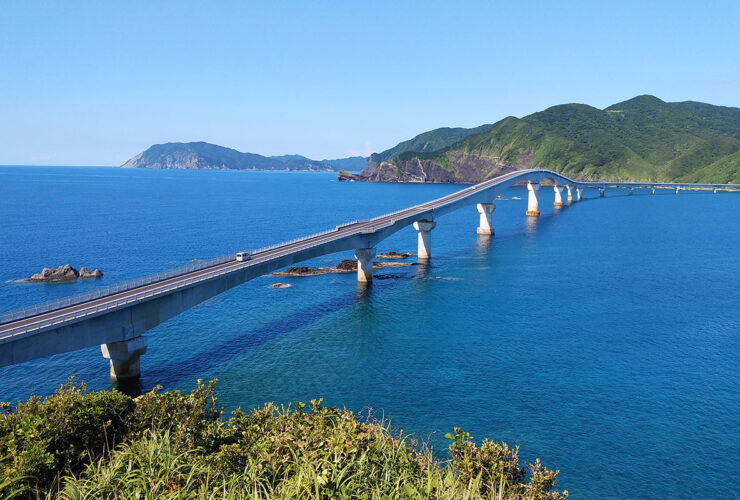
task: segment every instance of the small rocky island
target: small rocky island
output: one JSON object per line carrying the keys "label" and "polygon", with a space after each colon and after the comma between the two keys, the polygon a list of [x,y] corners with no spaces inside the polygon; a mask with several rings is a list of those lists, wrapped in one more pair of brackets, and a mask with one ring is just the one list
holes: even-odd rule
{"label": "small rocky island", "polygon": [[393,251],[381,253],[376,256],[379,258],[389,260],[402,260],[407,258],[413,255],[412,253],[401,253]]}
{"label": "small rocky island", "polygon": [[269,286],[269,288],[277,289],[288,288],[293,286],[287,283],[277,282]]}
{"label": "small rocky island", "polygon": [[[290,267],[282,271],[273,273],[273,276],[304,277],[309,276],[313,276],[325,274],[344,273],[356,272],[358,265],[356,260],[348,259],[344,259],[338,265],[331,267],[326,267],[312,268],[305,266],[300,266]],[[402,262],[391,262],[373,261],[373,269],[379,269],[393,267],[404,267],[416,265],[416,263]],[[404,259],[411,255],[394,252],[389,252],[385,254],[379,254],[378,257],[390,259]]]}
{"label": "small rocky island", "polygon": [[54,268],[45,268],[39,273],[33,275],[29,278],[24,279],[23,281],[34,282],[58,282],[73,281],[79,278],[85,279],[90,278],[99,278],[103,276],[103,273],[98,269],[90,270],[83,266],[79,271],[68,264]]}

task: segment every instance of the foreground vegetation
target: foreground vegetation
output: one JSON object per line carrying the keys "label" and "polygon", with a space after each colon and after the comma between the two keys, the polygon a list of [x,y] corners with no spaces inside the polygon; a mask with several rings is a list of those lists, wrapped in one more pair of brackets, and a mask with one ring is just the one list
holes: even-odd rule
{"label": "foreground vegetation", "polygon": [[524,468],[519,465],[518,449],[486,440],[478,447],[467,433],[459,429],[448,435],[450,460],[438,461],[429,448],[399,433],[393,433],[386,422],[359,421],[352,412],[323,407],[320,400],[313,402],[309,412],[300,402],[293,409],[268,404],[248,412],[237,410],[225,421],[214,393],[215,380],[206,386],[201,383],[190,393],[153,391],[135,399],[114,391],[87,392],[84,384],[66,383],[53,395],[43,399],[34,397],[13,407],[3,402],[0,417],[0,498],[8,498],[346,498],[424,498],[561,499],[568,494],[555,492],[557,471],[548,470],[538,460]]}

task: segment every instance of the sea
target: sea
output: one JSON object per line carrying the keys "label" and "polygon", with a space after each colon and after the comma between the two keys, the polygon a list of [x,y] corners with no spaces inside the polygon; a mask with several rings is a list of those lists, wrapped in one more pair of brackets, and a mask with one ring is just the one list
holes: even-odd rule
{"label": "sea", "polygon": [[[431,444],[440,458],[446,457],[446,433],[459,426],[480,442],[484,438],[519,445],[523,464],[539,457],[546,466],[560,470],[557,483],[575,499],[694,498],[740,498],[740,194],[636,190],[631,197],[625,190],[585,191],[585,200],[555,209],[551,187],[540,189],[541,218],[526,218],[526,189],[514,186],[495,204],[493,238],[476,235],[479,216],[474,205],[439,218],[432,234],[433,255],[429,265],[381,269],[370,287],[359,286],[353,273],[298,278],[262,276],[196,306],[147,332],[149,347],[142,359],[142,388],[191,390],[199,380],[218,379],[217,393],[227,412],[273,401],[280,404],[323,398],[323,403],[390,420],[392,426]],[[0,167],[0,313],[241,250],[252,249],[329,229],[340,223],[377,216],[454,192],[462,185],[336,182],[336,174],[265,172],[156,170],[80,167],[7,167]],[[0,401],[15,401],[50,394],[71,376],[96,390],[111,388],[107,363],[97,346],[0,369]],[[18,282],[45,267],[64,265],[102,269],[104,278],[60,284]],[[378,251],[416,252],[417,234],[409,227],[377,245]],[[306,262],[310,266],[329,266],[353,255],[349,251]],[[290,288],[269,288],[278,281],[290,283]]]}

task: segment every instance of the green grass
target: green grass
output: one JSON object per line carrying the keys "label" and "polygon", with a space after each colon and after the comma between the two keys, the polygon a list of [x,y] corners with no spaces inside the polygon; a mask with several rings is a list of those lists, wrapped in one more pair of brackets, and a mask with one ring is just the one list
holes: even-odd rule
{"label": "green grass", "polygon": [[13,408],[5,403],[0,418],[0,497],[6,498],[111,499],[148,498],[322,498],[560,499],[568,495],[554,491],[557,473],[538,462],[520,467],[517,448],[485,440],[478,447],[469,434],[457,428],[447,436],[450,441],[448,460],[439,460],[430,449],[382,421],[360,420],[351,412],[322,406],[320,400],[311,402],[310,412],[301,402],[292,407],[279,407],[269,403],[248,412],[237,410],[226,420],[216,402],[213,382],[207,386],[201,384],[189,394],[152,392],[135,399],[113,392],[86,392],[84,387],[69,383],[47,399],[34,398]]}

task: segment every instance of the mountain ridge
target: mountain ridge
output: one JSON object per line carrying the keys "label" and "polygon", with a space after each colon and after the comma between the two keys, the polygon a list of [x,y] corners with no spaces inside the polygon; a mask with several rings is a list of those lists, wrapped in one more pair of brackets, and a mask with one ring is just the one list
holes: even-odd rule
{"label": "mountain ridge", "polygon": [[690,101],[670,103],[649,95],[642,95],[612,105],[602,110],[585,104],[560,104],[521,118],[507,117],[495,123],[482,132],[471,135],[433,152],[404,151],[371,166],[371,159],[360,175],[351,179],[390,182],[452,182],[475,183],[520,168],[547,168],[580,180],[615,179],[641,181],[665,181],[727,183],[740,183],[740,109]]}

